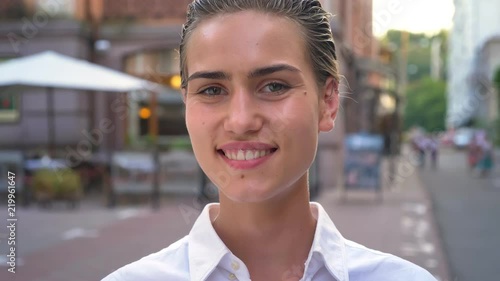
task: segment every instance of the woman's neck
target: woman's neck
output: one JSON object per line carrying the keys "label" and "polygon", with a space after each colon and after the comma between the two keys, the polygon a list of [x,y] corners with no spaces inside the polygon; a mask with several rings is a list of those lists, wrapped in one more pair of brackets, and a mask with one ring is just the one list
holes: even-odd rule
{"label": "woman's neck", "polygon": [[316,224],[316,220],[311,213],[306,182],[289,189],[289,193],[281,198],[257,203],[240,203],[234,202],[221,195],[220,200],[221,202],[219,212],[213,224],[216,231],[221,239],[232,252],[245,263],[249,270],[253,280],[257,280],[257,274],[266,274],[269,281],[270,273],[281,280],[282,276],[276,276],[291,270],[296,273],[299,267],[302,271],[313,241]]}

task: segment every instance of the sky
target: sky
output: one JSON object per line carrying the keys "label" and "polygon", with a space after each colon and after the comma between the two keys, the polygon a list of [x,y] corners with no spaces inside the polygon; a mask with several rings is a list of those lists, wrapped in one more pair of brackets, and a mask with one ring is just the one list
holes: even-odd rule
{"label": "sky", "polygon": [[373,31],[375,36],[381,36],[385,34],[387,30],[392,29],[407,30],[411,32],[420,33],[434,34],[443,29],[450,29],[452,25],[452,21],[454,10],[453,0],[373,0]]}

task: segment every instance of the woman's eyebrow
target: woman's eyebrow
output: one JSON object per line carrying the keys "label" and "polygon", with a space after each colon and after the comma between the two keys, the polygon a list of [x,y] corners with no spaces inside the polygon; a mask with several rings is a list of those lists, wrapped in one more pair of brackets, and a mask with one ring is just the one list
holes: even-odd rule
{"label": "woman's eyebrow", "polygon": [[260,68],[257,69],[251,72],[248,76],[250,78],[254,78],[263,76],[271,74],[277,72],[282,71],[301,72],[299,69],[293,66],[286,64],[276,64],[278,65],[273,65]]}
{"label": "woman's eyebrow", "polygon": [[191,81],[191,80],[203,78],[206,79],[211,79],[226,80],[230,80],[231,76],[229,74],[222,71],[200,71],[194,73],[188,77],[187,82]]}
{"label": "woman's eyebrow", "polygon": [[[287,64],[276,64],[278,65],[273,65],[255,69],[249,73],[248,77],[253,78],[265,76],[277,72],[281,71],[302,72],[297,68]],[[231,75],[225,72],[221,71],[199,71],[194,73],[188,77],[187,82],[196,79],[208,79],[227,80],[231,80]]]}

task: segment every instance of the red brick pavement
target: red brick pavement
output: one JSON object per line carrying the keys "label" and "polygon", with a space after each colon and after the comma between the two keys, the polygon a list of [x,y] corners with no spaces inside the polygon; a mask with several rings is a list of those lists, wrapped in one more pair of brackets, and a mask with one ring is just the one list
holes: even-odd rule
{"label": "red brick pavement", "polygon": [[187,234],[199,212],[199,207],[193,203],[192,199],[182,199],[178,201],[164,204],[159,211],[152,211],[144,215],[117,222],[99,230],[99,236],[95,238],[84,237],[61,242],[54,246],[34,253],[23,258],[25,264],[17,268],[16,274],[8,273],[6,267],[0,269],[0,280],[39,281],[88,281],[99,280],[114,270],[124,265],[163,248]]}

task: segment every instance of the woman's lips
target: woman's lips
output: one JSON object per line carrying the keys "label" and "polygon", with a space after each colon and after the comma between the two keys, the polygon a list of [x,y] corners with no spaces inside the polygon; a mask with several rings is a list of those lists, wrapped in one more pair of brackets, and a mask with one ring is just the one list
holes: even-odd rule
{"label": "woman's lips", "polygon": [[275,146],[267,143],[259,142],[232,142],[222,145],[217,148],[217,152],[228,165],[233,168],[245,170],[254,168],[264,163],[271,158],[271,156],[279,149]]}

